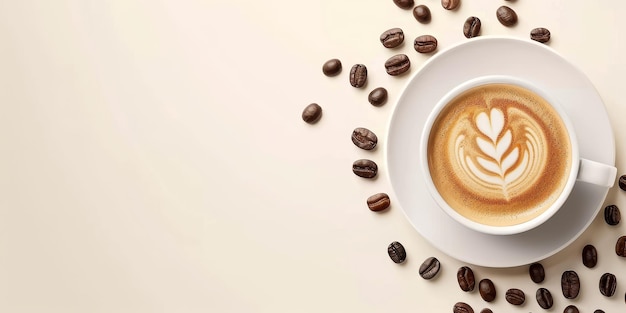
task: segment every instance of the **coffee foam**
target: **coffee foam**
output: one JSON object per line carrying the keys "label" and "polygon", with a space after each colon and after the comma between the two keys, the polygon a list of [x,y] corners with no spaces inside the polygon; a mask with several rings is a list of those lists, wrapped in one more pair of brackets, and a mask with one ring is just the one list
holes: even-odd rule
{"label": "coffee foam", "polygon": [[455,98],[441,111],[432,128],[428,144],[428,162],[434,184],[445,201],[460,214],[479,223],[498,226],[514,225],[530,220],[543,212],[558,198],[568,179],[571,162],[571,146],[566,128],[556,111],[542,98],[529,90],[509,84],[489,84],[470,89]]}

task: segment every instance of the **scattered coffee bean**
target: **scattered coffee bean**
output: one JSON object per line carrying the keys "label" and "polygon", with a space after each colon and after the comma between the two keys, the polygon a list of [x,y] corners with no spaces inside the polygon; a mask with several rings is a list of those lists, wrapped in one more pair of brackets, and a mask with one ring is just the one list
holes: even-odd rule
{"label": "scattered coffee bean", "polygon": [[617,284],[616,276],[610,273],[606,273],[601,276],[599,283],[599,289],[601,294],[607,297],[612,297],[614,294],[616,290]]}
{"label": "scattered coffee bean", "polygon": [[453,313],[474,313],[474,311],[472,307],[468,304],[463,302],[457,302],[453,307]]}
{"label": "scattered coffee bean", "polygon": [[373,89],[368,96],[368,100],[372,105],[377,106],[381,106],[386,103],[388,97],[388,93],[386,89],[382,87],[378,87],[374,89]]}
{"label": "scattered coffee bean", "polygon": [[384,47],[389,48],[395,48],[401,45],[404,41],[404,33],[402,29],[400,28],[391,28],[391,29],[384,31],[380,36],[380,40]]}
{"label": "scattered coffee bean", "polygon": [[373,178],[377,175],[377,171],[378,169],[377,165],[374,161],[366,159],[360,159],[353,162],[352,170],[355,175],[365,178]]}
{"label": "scattered coffee bean", "polygon": [[577,297],[579,293],[580,289],[580,281],[579,277],[575,271],[571,270],[566,270],[568,271],[563,272],[561,279],[561,286],[562,292],[564,297],[568,299],[573,299]]}
{"label": "scattered coffee bean", "polygon": [[595,313],[606,313],[602,310],[598,309],[593,312]]}
{"label": "scattered coffee bean", "polygon": [[618,181],[618,184],[620,188],[621,189],[625,191],[626,191],[626,175],[621,175]]}
{"label": "scattered coffee bean", "polygon": [[493,283],[490,279],[482,279],[479,283],[479,292],[481,296],[482,299],[487,302],[491,302],[495,299],[496,295],[496,291],[495,287]]}
{"label": "scattered coffee bean", "polygon": [[573,305],[570,305],[566,307],[563,312],[566,313],[579,313],[579,311],[577,307]]}
{"label": "scattered coffee bean", "polygon": [[605,222],[609,225],[613,226],[618,225],[621,219],[621,214],[619,208],[615,205],[609,205],[604,208],[604,216]]}
{"label": "scattered coffee bean", "polygon": [[502,25],[507,26],[512,26],[516,24],[518,19],[516,12],[514,10],[507,6],[501,6],[497,9],[496,14],[497,18]]}
{"label": "scattered coffee bean", "polygon": [[401,263],[405,261],[407,254],[406,256],[406,251],[402,244],[396,241],[393,241],[388,247],[388,254],[393,262],[396,263]]}
{"label": "scattered coffee bean", "polygon": [[481,310],[480,313],[493,313],[493,312],[492,310],[488,308],[485,308]]}
{"label": "scattered coffee bean", "polygon": [[460,0],[441,0],[441,4],[444,9],[449,10],[453,10],[457,8],[460,4]]}
{"label": "scattered coffee bean", "polygon": [[539,263],[534,263],[530,265],[529,270],[529,274],[532,281],[536,283],[542,283],[545,278],[545,271],[543,266]]}
{"label": "scattered coffee bean", "polygon": [[317,122],[320,118],[322,114],[322,108],[316,103],[311,103],[305,107],[302,113],[302,119],[307,123],[312,124]]}
{"label": "scattered coffee bean", "polygon": [[522,305],[525,301],[525,295],[523,291],[519,289],[515,288],[511,288],[506,291],[505,296],[506,301],[513,305]]}
{"label": "scattered coffee bean", "polygon": [[412,8],[414,4],[414,0],[393,0],[394,3],[399,7],[403,9],[410,9]]}
{"label": "scattered coffee bean", "polygon": [[385,67],[386,71],[389,75],[396,76],[404,73],[408,71],[410,67],[410,61],[407,55],[403,54],[398,54],[389,58],[385,63]]}
{"label": "scattered coffee bean", "polygon": [[427,280],[429,280],[435,277],[439,272],[441,266],[440,262],[437,258],[433,257],[429,257],[422,263],[419,269],[419,275],[423,278]]}
{"label": "scattered coffee bean", "polygon": [[472,269],[467,266],[462,266],[464,267],[459,268],[457,272],[457,279],[459,286],[462,290],[466,292],[473,291],[475,287],[475,277],[473,272]]}
{"label": "scattered coffee bean", "polygon": [[553,305],[553,298],[549,290],[545,288],[539,288],[536,293],[536,299],[540,307],[544,309],[550,309]]}
{"label": "scattered coffee bean", "polygon": [[535,28],[531,30],[530,34],[530,38],[533,40],[543,43],[545,43],[549,41],[551,37],[551,34],[549,30],[545,28],[539,27],[541,28]]}
{"label": "scattered coffee bean", "polygon": [[471,38],[476,37],[479,35],[481,26],[481,22],[479,18],[477,17],[472,16],[468,18],[467,18],[463,26],[463,33],[466,38]]}
{"label": "scattered coffee bean", "polygon": [[340,60],[338,59],[330,59],[323,64],[322,69],[324,75],[329,76],[335,76],[337,75],[341,72],[342,68],[342,64]]}
{"label": "scattered coffee bean", "polygon": [[385,193],[377,193],[367,198],[366,202],[369,209],[376,212],[385,210],[386,209],[390,206],[390,200],[389,196]]}
{"label": "scattered coffee bean", "polygon": [[425,5],[422,4],[417,6],[413,9],[413,14],[416,20],[421,23],[426,23],[430,22],[431,18],[431,13],[429,8]]}
{"label": "scattered coffee bean", "polygon": [[618,238],[618,239],[615,246],[615,251],[618,256],[622,257],[626,257],[626,236],[622,236]]}
{"label": "scattered coffee bean", "polygon": [[585,266],[589,268],[592,268],[596,266],[598,257],[596,248],[592,245],[587,245],[583,248],[582,253],[582,261]]}
{"label": "scattered coffee bean", "polygon": [[349,81],[352,86],[358,88],[365,86],[367,79],[367,69],[365,65],[361,64],[354,64],[350,71],[349,80]]}
{"label": "scattered coffee bean", "polygon": [[370,150],[374,149],[377,145],[378,140],[376,134],[368,129],[363,127],[358,127],[353,130],[351,137],[352,142],[358,147],[365,150]]}
{"label": "scattered coffee bean", "polygon": [[424,35],[417,37],[414,41],[414,48],[417,52],[422,53],[430,53],[436,50],[437,48],[437,40],[434,36],[430,35]]}

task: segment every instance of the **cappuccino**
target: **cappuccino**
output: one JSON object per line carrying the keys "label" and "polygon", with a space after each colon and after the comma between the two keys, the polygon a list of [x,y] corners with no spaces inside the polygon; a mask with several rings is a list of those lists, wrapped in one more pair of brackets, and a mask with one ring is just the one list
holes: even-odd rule
{"label": "cappuccino", "polygon": [[445,202],[459,214],[478,223],[493,226],[510,226],[530,221],[544,212],[559,198],[569,179],[572,166],[572,145],[568,131],[558,112],[544,99],[532,91],[516,85],[503,83],[489,83],[468,89],[449,101],[434,120],[427,143],[427,162],[433,184]]}

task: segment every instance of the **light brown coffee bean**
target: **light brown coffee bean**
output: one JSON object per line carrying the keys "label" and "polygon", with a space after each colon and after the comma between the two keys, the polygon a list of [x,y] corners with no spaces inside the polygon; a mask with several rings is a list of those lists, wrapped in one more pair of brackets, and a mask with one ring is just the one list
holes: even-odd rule
{"label": "light brown coffee bean", "polygon": [[321,117],[322,113],[322,108],[316,103],[311,103],[305,107],[301,115],[302,119],[307,123],[312,124],[316,123]]}
{"label": "light brown coffee bean", "polygon": [[460,3],[460,0],[441,0],[441,4],[444,9],[449,10],[454,10],[459,7]]}
{"label": "light brown coffee bean", "polygon": [[424,35],[417,37],[414,41],[414,48],[417,52],[422,53],[430,53],[436,50],[437,48],[437,40],[434,36],[430,35]]}
{"label": "light brown coffee bean", "polygon": [[366,202],[369,209],[376,212],[382,211],[388,208],[389,208],[391,202],[389,196],[385,193],[377,193],[367,198]]}

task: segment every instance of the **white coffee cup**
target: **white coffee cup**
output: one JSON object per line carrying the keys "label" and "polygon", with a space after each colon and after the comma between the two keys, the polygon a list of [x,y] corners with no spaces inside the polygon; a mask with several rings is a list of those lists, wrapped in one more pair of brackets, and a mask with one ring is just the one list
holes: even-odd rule
{"label": "white coffee cup", "polygon": [[[504,235],[515,234],[530,230],[544,223],[562,207],[570,194],[577,180],[605,187],[613,187],[617,171],[614,166],[580,158],[578,144],[573,125],[564,110],[553,96],[529,81],[511,76],[492,75],[474,78],[459,85],[443,96],[431,112],[427,120],[422,133],[420,151],[421,163],[427,188],[439,207],[455,220],[468,228],[484,233],[496,235]],[[472,119],[465,118],[467,124],[475,126],[474,133],[482,135],[490,135],[493,131],[492,141],[460,135],[456,139],[454,149],[446,148],[436,149],[434,144],[431,152],[444,151],[441,155],[433,154],[429,160],[429,143],[435,122],[439,125],[449,125],[437,120],[451,110],[448,104],[471,89],[493,84],[502,84],[520,87],[544,99],[556,114],[550,114],[552,119],[558,118],[562,123],[560,127],[561,133],[569,139],[569,155],[558,159],[549,153],[562,147],[554,144],[544,150],[541,145],[535,144],[534,138],[545,138],[549,136],[533,135],[532,128],[524,128],[530,131],[523,139],[531,142],[518,148],[527,148],[522,156],[521,149],[510,149],[511,144],[505,145],[510,151],[508,155],[514,156],[519,169],[510,170],[507,153],[501,151],[498,141],[508,143],[516,140],[509,129],[502,125],[513,125],[514,114],[517,109],[506,109],[505,105],[499,109],[487,108],[485,114],[472,115]],[[542,203],[541,208],[534,208],[531,217],[515,222],[516,217],[524,214],[514,213],[509,217],[506,212],[501,214],[506,223],[497,223],[485,222],[488,218],[477,217],[481,214],[466,213],[481,210],[474,200],[488,198],[490,194],[498,195],[500,186],[507,197],[508,184],[525,192],[526,198],[514,196],[509,200],[492,200],[489,205],[493,204],[495,220],[499,221],[497,209],[501,207],[503,212],[510,207],[523,207],[525,202],[514,202],[518,199],[529,199]],[[548,177],[547,161],[523,162],[527,160],[541,159],[561,163],[568,157],[567,166],[563,166],[562,177],[559,181],[559,188],[550,194],[540,180],[534,177]],[[462,174],[471,179],[458,179],[455,175],[450,184],[441,179],[445,175],[435,174],[439,179],[434,179],[430,168],[445,168],[439,164],[453,164],[455,161]],[[451,138],[438,133],[442,126],[435,126],[437,132],[433,138],[444,137],[445,147],[451,147]],[[469,147],[480,147],[474,149],[486,155],[475,157],[465,154]],[[549,201],[531,197],[534,189],[549,196]],[[454,184],[474,191],[466,194],[456,192]],[[487,147],[482,150],[486,143],[492,143],[494,147]],[[500,177],[492,167],[500,168]],[[448,163],[435,163],[444,158]],[[535,168],[542,168],[547,172],[540,175],[542,171]],[[456,173],[449,170],[443,170],[439,172]],[[443,127],[446,129],[454,129],[454,127]],[[511,112],[510,116],[502,111]],[[488,150],[497,152],[483,152]],[[542,158],[536,155],[547,156]]]}

